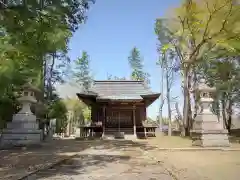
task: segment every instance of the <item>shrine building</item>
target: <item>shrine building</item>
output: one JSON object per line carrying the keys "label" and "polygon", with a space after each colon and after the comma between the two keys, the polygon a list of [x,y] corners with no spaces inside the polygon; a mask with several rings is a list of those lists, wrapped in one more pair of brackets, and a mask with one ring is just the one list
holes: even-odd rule
{"label": "shrine building", "polygon": [[160,95],[160,93],[154,93],[145,85],[143,81],[127,81],[129,80],[117,81],[108,80],[106,81],[94,81],[93,86],[86,92],[77,93],[78,98],[91,108],[91,118],[92,124],[91,124],[93,131],[100,131],[102,135],[108,134],[116,132],[122,132],[125,134],[131,134],[137,136],[142,133],[144,133],[144,126],[143,122],[147,119],[146,108],[154,102]]}

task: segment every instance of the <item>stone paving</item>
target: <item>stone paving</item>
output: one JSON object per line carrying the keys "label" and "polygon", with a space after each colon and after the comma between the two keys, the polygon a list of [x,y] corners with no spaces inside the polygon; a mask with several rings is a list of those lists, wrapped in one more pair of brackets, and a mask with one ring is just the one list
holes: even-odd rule
{"label": "stone paving", "polygon": [[81,152],[73,158],[66,161],[59,165],[44,171],[41,171],[25,179],[26,180],[86,180],[138,180],[175,180],[164,167],[148,157],[138,148],[125,147],[118,150],[111,150],[107,149],[103,146],[92,148]]}

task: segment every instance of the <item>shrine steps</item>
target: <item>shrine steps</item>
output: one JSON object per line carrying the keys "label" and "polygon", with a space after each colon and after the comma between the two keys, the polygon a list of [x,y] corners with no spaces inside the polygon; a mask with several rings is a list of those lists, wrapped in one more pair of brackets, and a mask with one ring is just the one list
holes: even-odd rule
{"label": "shrine steps", "polygon": [[105,131],[103,138],[104,139],[110,140],[117,139],[133,140],[136,139],[136,136],[134,135],[133,128],[119,128],[121,129],[115,128],[106,128]]}
{"label": "shrine steps", "polygon": [[105,134],[108,135],[113,135],[117,133],[118,132],[124,132],[125,135],[133,135],[134,133],[133,128],[119,128],[121,129],[115,128],[106,128],[105,130]]}

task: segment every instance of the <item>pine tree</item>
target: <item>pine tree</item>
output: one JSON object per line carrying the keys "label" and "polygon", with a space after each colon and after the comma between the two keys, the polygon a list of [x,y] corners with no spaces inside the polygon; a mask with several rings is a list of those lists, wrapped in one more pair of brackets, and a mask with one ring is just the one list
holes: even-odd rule
{"label": "pine tree", "polygon": [[91,75],[90,74],[89,57],[89,56],[86,51],[83,51],[82,56],[76,60],[75,65],[74,77],[76,81],[76,82],[81,83],[84,89],[84,91],[88,91],[91,85],[92,79]]}
{"label": "pine tree", "polygon": [[143,60],[140,55],[140,51],[135,47],[131,50],[130,56],[128,57],[128,61],[130,66],[132,70],[131,77],[131,79],[136,80],[141,80],[145,82],[147,84],[151,83],[149,81],[149,74],[144,72],[143,67]]}

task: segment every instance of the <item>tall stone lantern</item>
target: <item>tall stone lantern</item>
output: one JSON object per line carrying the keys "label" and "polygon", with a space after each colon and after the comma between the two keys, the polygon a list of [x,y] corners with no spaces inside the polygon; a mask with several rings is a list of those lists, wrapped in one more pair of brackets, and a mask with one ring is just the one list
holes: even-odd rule
{"label": "tall stone lantern", "polygon": [[193,139],[192,145],[195,146],[210,147],[214,147],[229,146],[228,132],[227,131],[223,126],[222,121],[219,121],[218,116],[213,113],[211,109],[211,106],[214,100],[211,96],[216,90],[217,89],[213,87],[209,87],[206,83],[204,79],[201,79],[199,84],[198,85],[193,91],[193,93],[195,93],[200,96],[199,103],[200,112],[199,112],[195,118],[193,123],[193,127],[191,133],[192,141]]}
{"label": "tall stone lantern", "polygon": [[15,146],[27,145],[32,144],[39,144],[41,139],[41,131],[36,120],[36,116],[32,113],[31,108],[30,109],[32,103],[36,103],[37,101],[34,96],[37,89],[32,86],[29,84],[23,86],[22,90],[21,97],[18,98],[19,103],[21,103],[21,109],[18,113],[13,115],[12,122],[11,122],[7,124],[7,128],[3,130],[1,138],[0,145],[4,147]]}

